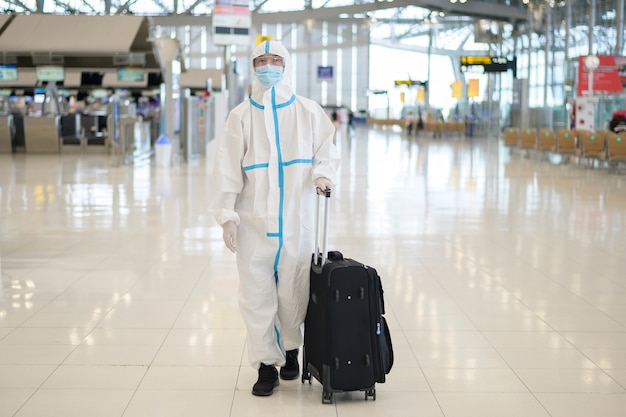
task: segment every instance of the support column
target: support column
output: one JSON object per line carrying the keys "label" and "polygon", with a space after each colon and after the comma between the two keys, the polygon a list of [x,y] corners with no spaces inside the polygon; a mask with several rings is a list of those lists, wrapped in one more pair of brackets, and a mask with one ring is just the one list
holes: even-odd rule
{"label": "support column", "polygon": [[570,80],[572,75],[574,74],[570,74],[571,70],[571,66],[569,61],[570,55],[570,34],[572,14],[571,6],[572,2],[567,0],[566,5],[565,29],[564,46],[565,74],[565,80]]}
{"label": "support column", "polygon": [[549,73],[551,69],[549,60],[550,54],[552,34],[551,21],[551,7],[547,3],[542,7],[545,7],[544,13],[546,17],[545,34],[544,62],[545,72],[544,70],[543,101],[543,107],[547,109],[548,88],[549,90],[550,82]]}
{"label": "support column", "polygon": [[162,37],[157,38],[155,42],[163,75],[163,79],[161,99],[161,107],[162,121],[165,125],[162,125],[162,132],[172,141],[175,135],[174,118],[176,103],[173,96],[174,90],[173,88],[174,84],[173,61],[178,51],[179,44],[177,40],[170,38]]}
{"label": "support column", "polygon": [[616,40],[616,44],[614,54],[618,56],[624,55],[623,54],[624,30],[624,14],[625,0],[617,0],[616,13],[616,33],[617,35]]}
{"label": "support column", "polygon": [[429,115],[430,113],[430,102],[431,80],[431,51],[432,47],[433,31],[432,27],[430,25],[428,35],[429,36],[428,43],[427,68],[427,84],[425,92],[425,106],[426,114]]}
{"label": "support column", "polygon": [[589,21],[588,44],[588,55],[593,55],[595,52],[593,48],[593,33],[596,21],[596,0],[590,0],[589,5]]}
{"label": "support column", "polygon": [[529,109],[530,86],[530,82],[532,73],[532,29],[529,25],[526,35],[528,38],[527,61],[527,65],[528,71],[526,79],[522,80],[521,90],[520,107],[520,128],[528,128],[530,120]]}

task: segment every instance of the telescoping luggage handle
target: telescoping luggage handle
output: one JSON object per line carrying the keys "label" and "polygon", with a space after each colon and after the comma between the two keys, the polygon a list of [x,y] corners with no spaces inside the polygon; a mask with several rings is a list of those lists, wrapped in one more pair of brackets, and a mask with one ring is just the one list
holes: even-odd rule
{"label": "telescoping luggage handle", "polygon": [[[314,265],[322,267],[326,263],[328,254],[327,246],[328,244],[328,221],[330,201],[331,193],[331,189],[327,188],[324,196],[318,195],[318,199],[316,207],[316,221],[315,248]],[[323,222],[320,223],[320,206],[322,202],[322,197],[324,201],[324,205],[323,216],[324,214]],[[321,253],[320,252],[320,233],[322,242]],[[322,231],[320,231],[320,226],[322,226]],[[322,263],[318,265],[318,261]]]}

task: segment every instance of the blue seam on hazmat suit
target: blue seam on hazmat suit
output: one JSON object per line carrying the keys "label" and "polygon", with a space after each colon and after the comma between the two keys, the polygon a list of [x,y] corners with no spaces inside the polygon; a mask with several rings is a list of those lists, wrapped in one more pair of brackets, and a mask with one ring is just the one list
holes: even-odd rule
{"label": "blue seam on hazmat suit", "polygon": [[263,168],[267,168],[269,167],[269,163],[258,163],[260,164],[256,164],[243,167],[243,170],[246,171],[254,169]]}
{"label": "blue seam on hazmat suit", "polygon": [[[274,265],[274,275],[276,284],[278,284],[278,271],[277,269],[281,251],[283,244],[282,228],[283,214],[284,185],[282,161],[282,156],[280,146],[280,141],[278,127],[278,116],[276,110],[276,105],[275,88],[272,86],[272,101],[273,111],[276,142],[278,157],[279,181],[280,196],[279,213],[279,236],[278,234],[279,243]],[[283,349],[282,348],[280,332],[276,325],[274,327],[276,333],[277,343],[282,354]],[[266,53],[269,53],[269,40],[266,43]]]}
{"label": "blue seam on hazmat suit", "polygon": [[[294,93],[287,102],[276,104],[276,93],[274,87],[271,88],[272,100],[272,109],[278,158],[278,173],[280,194],[279,201],[278,225],[279,229],[278,232],[267,232],[266,236],[271,237],[275,237],[279,238],[277,251],[274,264],[274,277],[276,282],[278,282],[278,264],[280,260],[280,254],[283,244],[283,220],[284,198],[284,172],[283,167],[299,163],[312,163],[312,159],[299,159],[283,162],[280,144],[280,140],[278,126],[278,118],[277,109],[286,107],[294,102],[297,96]],[[243,167],[244,171],[259,168],[265,168],[269,167],[269,163],[261,163]],[[251,98],[250,101],[253,106],[261,110],[265,110],[265,106],[258,103]],[[266,45],[266,51],[268,51],[269,45],[269,41]]]}
{"label": "blue seam on hazmat suit", "polygon": [[276,334],[277,342],[279,349],[283,355],[284,358],[286,356],[284,352],[283,351],[281,341],[280,332],[275,324],[274,329]]}
{"label": "blue seam on hazmat suit", "polygon": [[[313,162],[313,160],[311,159],[294,159],[296,160],[286,161],[288,162],[283,162],[282,166],[288,166],[296,164],[309,164]],[[247,171],[255,169],[267,168],[269,167],[269,163],[257,163],[259,164],[255,164],[242,167],[244,171]]]}
{"label": "blue seam on hazmat suit", "polygon": [[287,166],[295,164],[304,163],[311,163],[314,161],[311,159],[294,159],[296,160],[288,161],[283,163],[283,166]]}
{"label": "blue seam on hazmat suit", "polygon": [[[274,124],[274,129],[276,144],[278,163],[278,172],[279,200],[278,227],[278,246],[274,264],[274,276],[277,284],[279,279],[278,274],[278,266],[280,258],[280,254],[283,246],[283,223],[284,201],[284,173],[279,130],[278,125],[278,116],[276,106],[276,91],[273,86],[271,89],[271,94],[272,112]],[[265,48],[269,49],[269,42]]]}
{"label": "blue seam on hazmat suit", "polygon": [[[275,106],[276,109],[283,108],[289,105],[294,102],[296,98],[296,94],[293,94],[289,100],[283,103],[277,104]],[[258,103],[251,98],[249,99],[252,105],[257,108],[262,110],[266,109],[264,105]]]}

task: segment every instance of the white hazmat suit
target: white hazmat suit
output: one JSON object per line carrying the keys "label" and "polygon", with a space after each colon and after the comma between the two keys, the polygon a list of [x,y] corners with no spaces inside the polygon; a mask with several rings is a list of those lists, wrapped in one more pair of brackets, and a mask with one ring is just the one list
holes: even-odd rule
{"label": "white hazmat suit", "polygon": [[290,86],[291,64],[290,55],[281,43],[276,41],[264,41],[253,50],[252,59],[269,53],[282,56],[284,64],[284,78],[272,87],[265,87],[254,77],[250,99],[233,108],[228,116],[223,133],[218,142],[213,171],[210,209],[220,226],[231,220],[237,225],[237,265],[239,273],[239,306],[247,328],[247,349],[251,365],[258,370],[260,364],[284,366],[286,351],[298,348],[303,344],[302,324],[306,313],[309,294],[309,276],[314,234],[314,200],[316,179],[327,178],[334,184],[339,158],[338,152],[333,143],[335,127],[323,109],[314,101],[294,94]]}

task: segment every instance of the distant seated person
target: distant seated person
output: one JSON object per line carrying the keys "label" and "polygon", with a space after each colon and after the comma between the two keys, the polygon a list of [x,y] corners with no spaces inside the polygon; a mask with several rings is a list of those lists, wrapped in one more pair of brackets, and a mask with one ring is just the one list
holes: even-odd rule
{"label": "distant seated person", "polygon": [[89,103],[89,104],[86,109],[86,113],[91,114],[101,113],[105,111],[106,109],[106,105],[102,103],[102,99],[98,98],[96,98],[93,102]]}
{"label": "distant seated person", "polygon": [[419,132],[420,131],[424,129],[424,123],[422,118],[421,113],[418,113],[418,118],[416,126],[415,133],[418,134]]}
{"label": "distant seated person", "polygon": [[613,113],[611,121],[609,123],[609,128],[612,132],[619,133],[626,131],[626,110],[620,110]]}
{"label": "distant seated person", "polygon": [[411,135],[413,130],[414,121],[414,117],[412,112],[408,112],[405,117],[405,127],[408,135]]}

